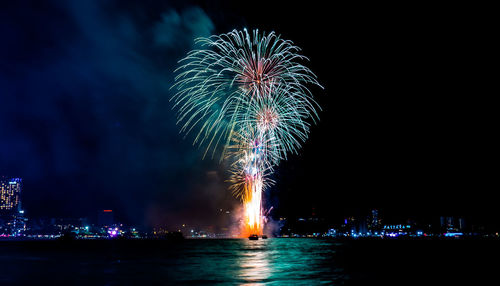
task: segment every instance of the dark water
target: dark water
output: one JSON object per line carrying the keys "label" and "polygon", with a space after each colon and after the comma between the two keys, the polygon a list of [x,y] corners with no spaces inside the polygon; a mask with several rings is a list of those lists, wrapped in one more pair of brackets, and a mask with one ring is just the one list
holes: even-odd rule
{"label": "dark water", "polygon": [[38,285],[196,285],[322,285],[407,285],[411,284],[472,285],[497,279],[500,241],[361,241],[340,241],[315,239],[274,239],[251,241],[244,239],[220,240],[148,241],[77,241],[66,243],[55,241],[34,241],[12,242],[0,241],[0,285],[19,285],[23,284]]}

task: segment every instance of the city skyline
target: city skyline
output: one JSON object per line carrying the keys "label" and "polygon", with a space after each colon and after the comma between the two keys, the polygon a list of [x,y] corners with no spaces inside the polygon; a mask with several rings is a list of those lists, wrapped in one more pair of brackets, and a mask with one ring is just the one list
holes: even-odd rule
{"label": "city skyline", "polygon": [[[319,221],[322,227],[315,226],[317,234],[327,235],[332,230],[339,234],[352,233],[360,236],[367,235],[376,235],[376,231],[382,233],[389,230],[411,228],[414,234],[417,230],[422,234],[427,233],[437,234],[466,232],[470,233],[493,234],[500,232],[500,226],[484,217],[473,217],[465,215],[442,212],[440,216],[428,216],[425,212],[412,216],[407,216],[403,213],[388,213],[383,209],[370,208],[366,209],[358,209],[353,212],[334,217],[321,215],[322,211],[314,208],[307,214],[295,214],[289,217],[276,215],[266,212],[266,220],[274,230],[273,235],[283,235],[291,232],[282,230],[284,222],[300,233],[308,229],[303,227],[304,222],[313,222],[313,228]],[[29,212],[21,208],[22,178],[11,178],[2,176],[0,182],[0,223],[0,229],[5,226],[3,232],[13,230],[7,226],[16,222],[23,233],[44,220],[66,222],[77,228],[82,227],[86,228],[93,227],[110,227],[116,225],[131,224],[119,216],[115,220],[115,211],[108,209],[95,210],[95,214],[87,214],[77,217],[56,216],[52,217],[42,216],[43,217],[30,216]],[[235,209],[222,209],[212,210],[219,214],[225,214],[228,218],[202,224],[181,218],[177,221],[169,224],[143,225],[131,225],[144,230],[161,228],[172,231],[182,231],[189,237],[189,230],[196,229],[208,234],[207,229],[223,231],[218,237],[230,237],[235,227],[236,223],[231,214]],[[123,213],[125,210],[118,210],[118,214]],[[279,225],[279,229],[275,229]]]}

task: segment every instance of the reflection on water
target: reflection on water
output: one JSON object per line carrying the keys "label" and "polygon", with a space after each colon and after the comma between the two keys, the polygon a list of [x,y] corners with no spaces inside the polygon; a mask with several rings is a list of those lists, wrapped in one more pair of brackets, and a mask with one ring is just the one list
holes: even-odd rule
{"label": "reflection on water", "polygon": [[0,246],[0,265],[6,265],[0,271],[0,285],[11,283],[29,284],[35,283],[50,284],[54,281],[74,285],[175,285],[181,284],[224,285],[313,285],[335,281],[342,278],[342,269],[337,266],[334,255],[338,246],[332,241],[309,239],[271,239],[252,241],[245,239],[209,240],[187,240],[178,242],[158,241],[149,242],[133,241],[82,241],[66,247],[55,242],[50,242],[43,245],[35,242],[28,248],[22,244],[15,247]]}
{"label": "reflection on water", "polygon": [[244,250],[238,262],[239,262],[240,273],[239,276],[244,282],[242,285],[252,285],[257,282],[266,281],[269,277],[271,273],[271,269],[272,264],[270,263],[271,255],[268,249],[267,241],[261,239],[257,241],[244,240]]}
{"label": "reflection on water", "polygon": [[469,277],[475,281],[467,285],[488,285],[475,280],[482,278],[488,282],[495,281],[498,266],[491,262],[500,256],[498,241],[451,240],[358,240],[339,243],[333,240],[289,238],[252,241],[245,239],[165,241],[120,241],[77,241],[68,244],[55,241],[0,242],[0,285],[197,285],[353,285],[378,285],[393,282],[397,285],[406,285],[413,281],[420,285],[437,284],[441,285],[463,284],[463,277]]}
{"label": "reflection on water", "polygon": [[238,241],[243,245],[238,260],[238,277],[242,285],[251,285],[285,283],[296,285],[304,284],[309,286],[314,280],[315,283],[332,282],[340,278],[339,273],[343,270],[334,266],[333,255],[335,252],[335,245],[328,241],[316,240],[288,239],[271,239],[255,241],[245,240]]}

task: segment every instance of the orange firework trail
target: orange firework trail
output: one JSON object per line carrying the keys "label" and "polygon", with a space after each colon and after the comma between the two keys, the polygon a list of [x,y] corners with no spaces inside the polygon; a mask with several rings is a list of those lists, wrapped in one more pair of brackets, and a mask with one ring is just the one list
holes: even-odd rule
{"label": "orange firework trail", "polygon": [[187,134],[198,129],[193,143],[206,145],[205,155],[211,151],[213,156],[220,145],[223,149],[222,158],[231,161],[231,189],[234,195],[242,200],[244,211],[242,237],[254,234],[262,235],[264,224],[262,214],[262,194],[273,182],[268,178],[275,166],[291,152],[296,153],[302,142],[306,140],[309,132],[308,117],[316,121],[319,107],[315,102],[306,84],[319,85],[314,74],[306,67],[298,62],[307,59],[297,53],[301,50],[290,41],[283,40],[273,32],[260,34],[256,29],[251,35],[246,29],[208,38],[197,39],[200,48],[190,52],[181,62],[174,87],[177,91],[173,98],[178,114],[178,123],[182,124],[181,131]]}
{"label": "orange firework trail", "polygon": [[247,199],[243,201],[244,213],[244,219],[242,235],[244,236],[248,236],[252,234],[263,235],[262,206],[262,180],[256,179],[253,183],[249,182],[245,186],[247,194]]}

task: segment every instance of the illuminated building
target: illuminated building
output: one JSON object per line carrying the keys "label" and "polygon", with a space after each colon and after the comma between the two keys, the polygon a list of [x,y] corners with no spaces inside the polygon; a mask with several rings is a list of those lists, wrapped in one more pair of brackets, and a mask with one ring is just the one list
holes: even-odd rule
{"label": "illuminated building", "polygon": [[372,215],[370,220],[370,224],[372,228],[378,228],[380,226],[380,222],[378,216],[378,210],[374,209],[371,211]]}
{"label": "illuminated building", "polygon": [[466,227],[464,218],[450,217],[440,217],[440,221],[441,231],[448,232],[452,232],[463,231]]}
{"label": "illuminated building", "polygon": [[378,210],[374,209],[372,209],[371,212],[371,216],[367,217],[368,227],[368,232],[373,235],[374,234],[380,232],[381,228],[381,221],[379,218]]}
{"label": "illuminated building", "polygon": [[465,221],[465,219],[463,218],[459,218],[458,221],[458,229],[460,230],[464,230],[466,226]]}
{"label": "illuminated building", "polygon": [[24,212],[21,208],[21,201],[20,197],[22,188],[22,179],[18,178],[12,178],[0,177],[0,235],[19,236],[22,232],[26,231],[26,226],[27,218],[24,217]]}
{"label": "illuminated building", "polygon": [[358,233],[358,229],[356,219],[353,217],[349,217],[344,220],[345,227],[347,232],[351,235],[356,234]]}
{"label": "illuminated building", "polygon": [[6,212],[12,211],[16,211],[20,210],[20,197],[22,186],[22,181],[20,178],[16,178],[8,179],[4,177],[0,177],[0,212],[8,211]]}
{"label": "illuminated building", "polygon": [[396,225],[384,225],[383,228],[385,235],[390,237],[405,236],[410,234],[415,231],[414,230],[410,224],[398,224]]}

